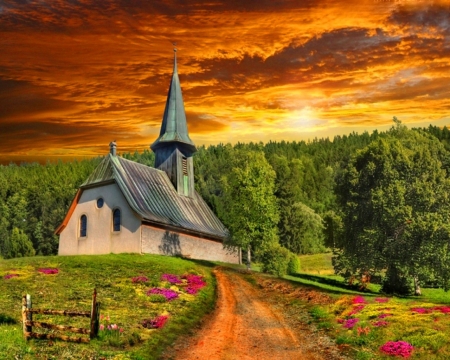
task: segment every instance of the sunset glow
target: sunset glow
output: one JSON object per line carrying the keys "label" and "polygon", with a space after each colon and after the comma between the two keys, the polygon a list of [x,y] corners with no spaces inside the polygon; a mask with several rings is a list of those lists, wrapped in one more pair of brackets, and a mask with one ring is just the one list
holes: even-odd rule
{"label": "sunset glow", "polygon": [[81,158],[106,154],[110,140],[117,140],[119,152],[148,149],[158,135],[173,66],[173,41],[177,44],[178,70],[183,92],[190,136],[196,145],[244,142],[305,140],[364,131],[385,130],[390,127],[394,115],[410,127],[450,125],[450,5],[448,1],[396,0],[391,1],[363,0],[358,1],[338,0],[207,1],[87,0],[1,0],[0,8],[0,162],[42,158]]}

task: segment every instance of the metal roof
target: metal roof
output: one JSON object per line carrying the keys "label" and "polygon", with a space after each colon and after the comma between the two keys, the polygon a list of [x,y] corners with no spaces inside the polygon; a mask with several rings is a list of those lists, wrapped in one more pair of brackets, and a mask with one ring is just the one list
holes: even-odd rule
{"label": "metal roof", "polygon": [[196,191],[193,197],[179,195],[165,172],[157,169],[116,156],[108,154],[84,183],[79,187],[82,189],[88,187],[97,186],[115,180],[130,206],[142,219],[153,223],[171,226],[183,229],[203,235],[223,240],[228,235],[228,231]]}
{"label": "metal roof", "polygon": [[177,71],[176,49],[174,49],[174,65],[172,78],[168,94],[161,128],[159,138],[150,146],[154,150],[167,143],[178,142],[189,148],[194,153],[196,150],[195,146],[188,134],[186,117],[180,82]]}

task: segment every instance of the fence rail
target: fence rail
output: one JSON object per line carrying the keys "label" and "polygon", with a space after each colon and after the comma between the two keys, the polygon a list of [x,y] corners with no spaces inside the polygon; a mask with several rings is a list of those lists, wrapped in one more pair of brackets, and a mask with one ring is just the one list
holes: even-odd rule
{"label": "fence rail", "polygon": [[[60,310],[44,309],[33,309],[32,306],[31,297],[29,294],[23,295],[22,302],[22,313],[23,331],[25,339],[27,340],[31,338],[40,339],[59,339],[64,341],[68,341],[82,343],[89,343],[90,340],[98,335],[99,327],[99,318],[100,314],[99,309],[100,305],[97,301],[97,293],[95,288],[92,297],[92,302],[91,311]],[[53,315],[66,316],[73,317],[77,316],[90,318],[90,327],[89,329],[70,326],[53,324],[39,321],[33,321],[32,314]],[[46,333],[39,333],[33,332],[33,327],[54,330],[72,332],[82,334],[89,335],[89,338]]]}

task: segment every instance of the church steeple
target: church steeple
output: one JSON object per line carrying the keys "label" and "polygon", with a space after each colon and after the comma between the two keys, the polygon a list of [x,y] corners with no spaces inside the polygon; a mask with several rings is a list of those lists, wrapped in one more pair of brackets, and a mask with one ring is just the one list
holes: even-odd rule
{"label": "church steeple", "polygon": [[192,196],[194,192],[194,176],[192,156],[197,149],[188,134],[186,118],[180,83],[177,70],[176,48],[174,48],[174,64],[172,77],[169,89],[159,137],[150,147],[155,154],[155,167],[166,172],[179,194],[187,196]]}
{"label": "church steeple", "polygon": [[169,142],[178,142],[185,147],[190,149],[190,151],[195,152],[196,150],[195,146],[188,134],[185,110],[177,68],[177,60],[176,56],[178,50],[174,47],[174,60],[173,73],[170,85],[165,108],[160,134],[157,140],[151,145],[151,149],[155,150]]}

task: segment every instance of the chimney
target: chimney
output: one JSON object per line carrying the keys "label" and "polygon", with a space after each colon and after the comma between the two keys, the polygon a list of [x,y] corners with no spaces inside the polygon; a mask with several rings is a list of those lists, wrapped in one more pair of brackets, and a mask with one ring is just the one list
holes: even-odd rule
{"label": "chimney", "polygon": [[117,145],[115,140],[114,140],[109,144],[110,148],[110,153],[112,156],[116,156],[116,153]]}

